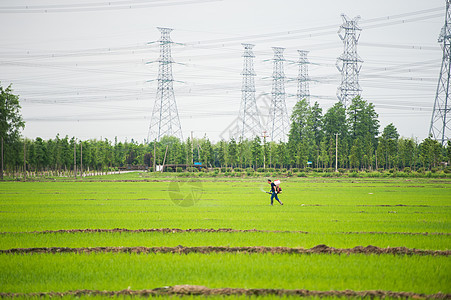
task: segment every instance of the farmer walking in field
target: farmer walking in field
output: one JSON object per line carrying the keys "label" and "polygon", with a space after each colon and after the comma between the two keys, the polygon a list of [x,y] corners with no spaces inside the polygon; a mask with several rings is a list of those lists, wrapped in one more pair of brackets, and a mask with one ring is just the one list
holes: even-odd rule
{"label": "farmer walking in field", "polygon": [[281,204],[279,205],[283,205],[283,203],[279,200],[278,195],[278,194],[281,190],[276,184],[269,179],[268,180],[268,184],[270,184],[271,188],[271,192],[270,190],[271,196],[271,205],[273,205],[273,200],[274,198]]}

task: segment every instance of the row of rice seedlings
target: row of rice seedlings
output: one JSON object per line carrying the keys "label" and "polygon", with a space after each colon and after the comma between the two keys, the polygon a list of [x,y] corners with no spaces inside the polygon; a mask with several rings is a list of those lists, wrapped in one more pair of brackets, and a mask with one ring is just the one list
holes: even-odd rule
{"label": "row of rice seedlings", "polygon": [[0,249],[48,247],[69,247],[73,248],[86,247],[135,247],[139,246],[146,247],[157,247],[161,246],[174,247],[180,245],[187,247],[204,246],[219,246],[242,247],[246,246],[291,247],[311,248],[317,245],[323,244],[337,248],[352,248],[356,246],[366,246],[371,245],[383,248],[390,247],[403,247],[430,250],[448,250],[451,244],[451,235],[417,235],[395,234],[369,234],[363,233],[357,234],[335,233],[289,233],[283,232],[279,233],[251,232],[185,232],[179,233],[143,232],[136,233],[130,232],[82,232],[78,233],[50,233],[46,234],[32,233],[16,233],[0,234]]}
{"label": "row of rice seedlings", "polygon": [[[0,194],[0,202],[1,216],[0,231],[24,231],[79,228],[109,228],[122,227],[131,229],[171,227],[188,228],[210,228],[227,227],[245,229],[268,229],[336,232],[341,231],[396,231],[419,232],[449,232],[451,202],[446,189],[438,187],[432,195],[442,200],[441,206],[431,206],[429,201],[423,200],[423,206],[397,206],[400,202],[398,193],[385,193],[383,204],[372,204],[364,199],[350,195],[330,197],[324,192],[320,200],[306,199],[296,195],[284,200],[286,205],[270,207],[266,193],[257,193],[233,194],[229,185],[227,191],[219,192],[220,187],[216,186],[216,193],[206,194],[191,207],[180,207],[169,199],[167,191],[154,191],[146,196],[140,195],[127,183],[110,183],[98,192],[89,185],[99,183],[38,183],[44,185],[64,185],[52,192],[45,189],[20,189],[14,192]],[[404,201],[404,205],[411,205],[411,201]],[[411,196],[413,202],[417,198]],[[123,192],[117,193],[120,188]]]}
{"label": "row of rice seedlings", "polygon": [[450,293],[451,270],[451,262],[448,257],[392,255],[336,255],[236,254],[221,253],[180,255],[176,254],[153,254],[145,255],[116,253],[95,253],[91,254],[44,254],[22,255],[0,255],[0,291],[5,292],[16,292],[20,293],[75,290],[80,289],[105,290],[120,290],[129,288],[136,290],[183,284],[202,285],[211,288],[231,287],[244,288],[270,288],[325,290],[376,290],[407,291],[430,294],[439,292]]}

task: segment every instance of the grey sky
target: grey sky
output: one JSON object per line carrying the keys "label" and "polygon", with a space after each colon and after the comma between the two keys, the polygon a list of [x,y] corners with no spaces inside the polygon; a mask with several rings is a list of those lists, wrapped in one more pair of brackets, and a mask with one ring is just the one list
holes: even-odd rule
{"label": "grey sky", "polygon": [[[309,50],[312,102],[318,101],[324,112],[337,101],[336,91],[340,81],[340,74],[335,66],[336,59],[343,52],[343,45],[337,33],[342,21],[340,14],[344,13],[352,18],[360,14],[362,31],[357,51],[364,62],[359,76],[363,98],[375,104],[382,128],[393,122],[403,137],[425,138],[428,132],[442,56],[437,38],[444,21],[445,0],[378,0],[307,1],[297,0],[178,0],[90,1],[0,0],[0,82],[4,87],[12,83],[15,93],[20,95],[23,116],[26,121],[25,137],[55,138],[56,134],[74,136],[81,139],[101,138],[144,141],[147,136],[157,85],[156,81],[158,65],[145,63],[158,59],[158,44],[146,44],[159,39],[160,35],[156,27],[174,27],[171,37],[174,42],[184,44],[172,46],[172,55],[177,64],[173,64],[175,94],[184,137],[188,137],[192,131],[196,138],[206,135],[215,141],[227,136],[223,131],[237,118],[241,100],[242,42],[254,44],[257,97],[259,106],[264,109],[271,90],[272,46],[285,47],[285,59],[295,61],[299,58],[296,49]],[[296,78],[298,66],[287,63],[285,69],[287,77]],[[296,94],[296,81],[286,83],[287,94]],[[286,97],[289,112],[296,101],[295,97]]]}

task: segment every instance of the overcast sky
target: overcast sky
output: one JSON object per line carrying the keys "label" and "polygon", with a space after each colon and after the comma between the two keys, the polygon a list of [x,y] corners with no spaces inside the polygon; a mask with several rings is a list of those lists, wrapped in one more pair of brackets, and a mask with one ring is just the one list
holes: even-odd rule
{"label": "overcast sky", "polygon": [[26,126],[23,135],[29,138],[54,138],[57,134],[82,139],[111,139],[144,141],[147,137],[157,86],[158,64],[148,63],[158,59],[159,51],[157,42],[161,35],[156,27],[169,27],[174,29],[170,36],[175,43],[172,48],[174,85],[175,93],[184,139],[192,133],[196,137],[208,136],[213,141],[228,137],[227,129],[238,116],[241,101],[242,43],[254,43],[257,101],[263,112],[270,102],[273,47],[285,47],[285,74],[290,80],[286,84],[288,114],[295,103],[298,50],[309,50],[309,66],[311,102],[317,101],[325,112],[337,101],[336,92],[342,78],[334,63],[343,51],[343,44],[336,32],[342,23],[341,13],[350,17],[361,16],[359,23],[362,29],[357,51],[364,62],[360,74],[362,97],[375,105],[382,128],[392,122],[402,136],[424,139],[428,133],[443,52],[436,40],[444,23],[445,0],[329,0],[325,1],[281,0],[114,0],[108,1],[0,0],[0,81],[3,87],[12,84],[15,93],[19,95]]}

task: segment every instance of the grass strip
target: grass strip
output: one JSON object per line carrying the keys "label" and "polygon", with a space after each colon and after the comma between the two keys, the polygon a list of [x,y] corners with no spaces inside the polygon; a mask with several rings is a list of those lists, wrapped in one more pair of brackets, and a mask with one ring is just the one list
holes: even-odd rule
{"label": "grass strip", "polygon": [[[125,232],[132,233],[152,232],[165,233],[181,233],[200,232],[205,233],[244,232],[277,233],[297,233],[308,234],[311,232],[303,231],[275,230],[246,229],[220,228],[216,229],[212,228],[202,229],[204,228],[183,229],[177,228],[154,228],[132,229],[121,228],[105,229],[100,228],[94,229],[87,228],[85,229],[70,229],[50,230],[38,231],[16,232],[0,232],[0,234],[10,234],[14,233],[19,234],[43,234],[66,233],[121,233]],[[451,233],[435,232],[382,232],[378,231],[368,232],[362,231],[360,232],[337,232],[337,234],[381,234],[404,235],[451,235]]]}
{"label": "grass strip", "polygon": [[0,297],[5,298],[7,297],[12,298],[23,297],[27,298],[38,297],[58,297],[73,296],[77,297],[88,296],[105,296],[109,297],[126,296],[138,296],[142,297],[157,296],[213,296],[217,295],[222,296],[234,296],[238,295],[253,296],[270,296],[285,297],[289,296],[306,297],[317,297],[321,298],[325,297],[368,298],[382,298],[427,299],[451,299],[451,294],[438,293],[432,294],[427,294],[408,292],[399,292],[379,290],[363,291],[356,291],[350,290],[338,291],[334,290],[330,291],[317,291],[301,289],[292,290],[286,289],[254,289],[232,288],[208,288],[203,286],[189,285],[177,285],[169,287],[141,290],[132,290],[128,289],[117,291],[79,290],[63,292],[20,293],[0,293]]}
{"label": "grass strip", "polygon": [[277,254],[370,254],[417,255],[448,256],[451,254],[451,250],[431,250],[411,249],[404,247],[393,247],[381,248],[374,246],[357,246],[353,248],[336,248],[325,245],[318,245],[309,249],[300,248],[278,247],[263,247],[259,246],[241,247],[224,247],[218,246],[188,247],[179,246],[175,247],[85,247],[79,248],[57,247],[23,248],[0,250],[0,254],[40,254],[44,253],[48,254],[67,253],[135,253],[140,254],[161,253],[165,254],[170,253],[181,254],[198,253],[202,254],[217,253],[237,253],[260,254],[266,253]]}
{"label": "grass strip", "polygon": [[180,245],[187,247],[204,246],[228,246],[232,247],[255,246],[300,248],[309,248],[322,244],[337,248],[351,248],[357,246],[363,246],[372,245],[383,248],[390,247],[403,247],[430,250],[450,250],[451,235],[445,234],[412,234],[374,233],[357,233],[311,232],[307,233],[285,232],[235,231],[198,230],[145,230],[144,231],[105,229],[76,230],[39,233],[8,233],[0,234],[0,249],[50,247],[68,247],[72,248],[85,247],[133,247],[137,246],[144,247],[155,247],[159,246],[174,247]]}
{"label": "grass strip", "polygon": [[113,291],[127,289],[138,290],[183,284],[207,286],[211,288],[221,288],[226,287],[252,289],[304,289],[321,291],[340,290],[378,290],[432,294],[440,292],[451,293],[449,283],[451,279],[449,258],[441,256],[397,255],[367,255],[363,254],[345,255],[312,254],[306,255],[226,253],[212,253],[208,254],[192,253],[180,255],[176,254],[92,253],[60,253],[58,254],[38,254],[34,255],[0,254],[0,291],[11,293],[25,293],[58,291],[62,292],[81,289]]}
{"label": "grass strip", "polygon": [[284,206],[270,206],[269,197],[260,190],[269,188],[266,182],[202,182],[202,197],[190,207],[177,206],[171,199],[169,191],[171,186],[171,182],[114,182],[110,183],[94,182],[9,182],[2,183],[0,191],[0,232],[19,232],[89,228],[126,228],[130,229],[151,228],[225,228],[317,232],[450,232],[451,199],[449,195],[450,181],[416,180],[412,181],[400,180],[323,180],[319,181],[309,180],[294,181],[289,177],[284,182],[284,194],[281,195]]}

